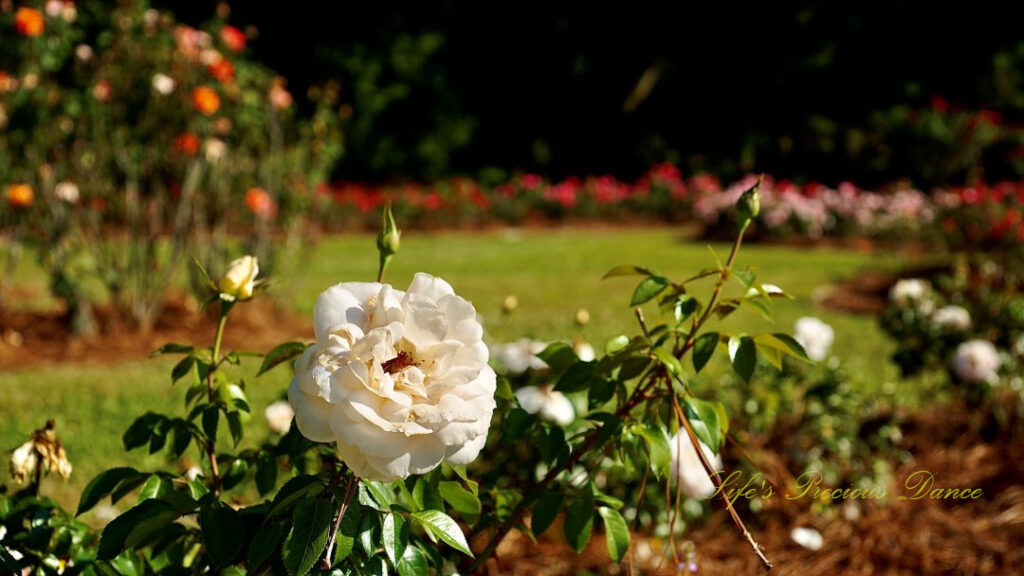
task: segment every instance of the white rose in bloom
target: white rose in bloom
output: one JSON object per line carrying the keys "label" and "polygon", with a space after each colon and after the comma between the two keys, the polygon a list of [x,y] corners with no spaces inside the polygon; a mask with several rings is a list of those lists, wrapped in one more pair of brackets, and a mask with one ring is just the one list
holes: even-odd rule
{"label": "white rose in bloom", "polygon": [[891,288],[889,294],[890,301],[900,304],[910,302],[920,301],[927,295],[930,290],[930,285],[926,280],[920,279],[904,279],[896,282]]}
{"label": "white rose in bloom", "polygon": [[81,61],[86,62],[92,59],[93,55],[93,50],[90,45],[84,44],[78,44],[75,49],[75,54],[77,58]]}
{"label": "white rose in bloom", "polygon": [[[670,441],[671,458],[670,473],[681,485],[683,492],[692,498],[706,499],[714,495],[716,489],[713,482],[704,468],[686,430],[682,429]],[[712,452],[710,448],[701,442],[700,444],[705,456],[715,471],[720,471],[722,467],[722,462],[720,457]]]}
{"label": "white rose in bloom", "polygon": [[803,527],[796,527],[791,532],[791,539],[799,545],[809,550],[816,551],[821,549],[824,543],[822,535],[818,531],[813,528]]}
{"label": "white rose in bloom", "polygon": [[269,428],[275,433],[283,436],[289,431],[294,414],[294,412],[290,404],[285,401],[276,401],[268,406],[265,411],[265,415]]}
{"label": "white rose in bloom", "polygon": [[62,181],[55,186],[54,193],[57,199],[68,204],[76,204],[80,198],[80,192],[78,187],[74,182],[68,181]]}
{"label": "white rose in bloom", "polygon": [[794,337],[804,348],[810,358],[815,361],[821,361],[826,358],[834,341],[834,331],[831,326],[817,318],[811,317],[802,317],[795,322]]}
{"label": "white rose in bloom", "polygon": [[529,369],[538,370],[548,369],[548,365],[536,355],[548,347],[545,342],[531,340],[526,337],[511,343],[501,344],[492,346],[491,352],[499,364],[505,368],[507,373],[514,376],[524,373]]}
{"label": "white rose in bloom", "polygon": [[339,457],[360,477],[383,481],[426,473],[445,461],[459,466],[473,461],[485,443],[495,403],[496,374],[488,365],[488,348],[482,341],[483,330],[472,304],[455,294],[448,282],[426,274],[417,274],[406,293],[381,283],[341,283],[325,291],[316,301],[314,326],[316,341],[295,363],[296,375],[289,388],[288,398],[296,413],[296,424],[303,435],[317,442],[336,442]]}
{"label": "white rose in bloom", "polygon": [[961,379],[967,382],[983,382],[995,379],[1001,363],[997,349],[992,343],[982,340],[972,340],[960,344],[956,351],[954,361],[954,373]]}
{"label": "white rose in bloom", "polygon": [[232,300],[245,300],[252,297],[255,285],[255,280],[259,272],[257,257],[246,255],[232,262],[222,280],[219,287],[221,294]]}
{"label": "white rose in bloom", "polygon": [[173,92],[176,85],[175,81],[168,75],[161,73],[157,73],[152,78],[152,86],[159,94],[168,95]]}
{"label": "white rose in bloom", "polygon": [[554,390],[552,386],[527,386],[515,391],[515,395],[521,407],[527,412],[533,414],[539,414],[542,419],[560,426],[565,426],[575,421],[575,410],[570,400],[562,393]]}
{"label": "white rose in bloom", "polygon": [[226,152],[227,147],[224,141],[216,138],[209,138],[204,143],[204,152],[207,162],[214,163],[221,159]]}
{"label": "white rose in bloom", "polygon": [[936,310],[932,316],[932,321],[939,326],[957,331],[965,331],[971,328],[972,321],[969,312],[965,309],[959,306],[953,305],[949,305]]}

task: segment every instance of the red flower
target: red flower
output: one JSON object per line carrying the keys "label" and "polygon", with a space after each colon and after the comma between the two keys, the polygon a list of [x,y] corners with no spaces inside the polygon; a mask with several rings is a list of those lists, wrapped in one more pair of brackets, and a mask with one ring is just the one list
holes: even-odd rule
{"label": "red flower", "polygon": [[542,182],[542,179],[540,175],[530,173],[523,175],[521,179],[523,187],[527,189],[535,189],[541,186]]}
{"label": "red flower", "polygon": [[15,14],[15,30],[21,35],[29,37],[35,37],[40,36],[43,32],[45,27],[44,20],[42,13],[35,9],[24,7],[20,7]]}
{"label": "red flower", "polygon": [[937,95],[933,95],[930,100],[930,104],[933,111],[943,114],[947,113],[949,109],[948,102],[942,97]]}
{"label": "red flower", "polygon": [[234,78],[234,68],[231,62],[227,58],[222,58],[208,67],[209,74],[222,83],[230,83]]}
{"label": "red flower", "polygon": [[185,156],[193,156],[198,153],[200,145],[200,140],[196,134],[186,132],[181,134],[175,138],[173,145],[175,150]]}
{"label": "red flower", "polygon": [[220,37],[222,41],[228,48],[230,50],[237,53],[243,51],[246,46],[246,36],[242,31],[235,27],[228,25],[226,25],[220,29]]}
{"label": "red flower", "polygon": [[269,219],[274,215],[275,209],[274,203],[267,192],[264,189],[256,187],[247,191],[245,197],[245,203],[248,209],[257,217],[263,219]]}

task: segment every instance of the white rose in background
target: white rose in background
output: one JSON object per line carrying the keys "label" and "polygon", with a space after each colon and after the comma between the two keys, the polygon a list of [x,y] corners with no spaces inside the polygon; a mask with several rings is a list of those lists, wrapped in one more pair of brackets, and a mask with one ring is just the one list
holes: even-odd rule
{"label": "white rose in background", "polygon": [[[670,469],[670,474],[680,485],[684,493],[693,498],[706,499],[714,495],[716,489],[714,484],[704,467],[685,429],[678,432],[670,441],[671,458]],[[722,462],[720,457],[712,452],[710,448],[701,442],[701,448],[705,456],[715,471],[720,471],[722,467]]]}
{"label": "white rose in background", "polygon": [[483,330],[472,304],[455,294],[449,283],[426,274],[417,274],[406,293],[380,283],[341,283],[329,289],[319,296],[315,308],[315,343],[295,362],[296,375],[289,388],[288,398],[296,413],[295,422],[303,435],[317,442],[336,442],[339,457],[360,477],[385,481],[426,473],[445,461],[459,466],[473,461],[485,443],[495,403],[496,374],[488,365],[488,348],[482,341]]}
{"label": "white rose in background", "polygon": [[22,484],[26,483],[33,475],[38,465],[39,460],[33,442],[30,441],[23,444],[13,451],[9,464],[11,476],[15,483]]}
{"label": "white rose in background", "polygon": [[155,91],[162,95],[168,95],[172,93],[176,85],[175,81],[168,75],[161,73],[157,73],[152,78],[152,85]]}
{"label": "white rose in background", "polygon": [[543,419],[559,426],[565,426],[575,421],[575,410],[570,400],[562,393],[554,390],[552,386],[527,386],[515,391],[515,395],[522,409],[531,414],[538,414]]}
{"label": "white rose in background", "polygon": [[926,280],[920,279],[903,279],[898,281],[890,288],[889,295],[890,301],[900,304],[904,304],[910,302],[918,302],[922,300],[927,296],[931,289],[930,285]]}
{"label": "white rose in background", "polygon": [[548,368],[547,364],[535,355],[544,350],[548,345],[544,342],[523,338],[514,342],[494,345],[491,348],[491,353],[500,366],[504,367],[506,373],[513,376],[521,374],[530,369],[535,370],[543,370]]}
{"label": "white rose in background", "polygon": [[987,382],[996,379],[1001,362],[997,349],[992,343],[982,340],[972,340],[960,344],[956,351],[953,364],[954,372],[958,378],[967,382]]}
{"label": "white rose in background", "polygon": [[573,350],[580,361],[588,362],[596,359],[596,352],[592,345],[585,341],[581,340],[577,340],[573,342]]}
{"label": "white rose in background", "polygon": [[822,361],[827,357],[834,340],[834,331],[831,326],[817,318],[811,317],[802,317],[795,322],[794,337],[803,347],[811,359],[815,361]]}
{"label": "white rose in background", "polygon": [[938,309],[932,314],[932,321],[937,325],[941,327],[960,332],[969,330],[972,324],[971,316],[967,310],[959,306],[953,305],[949,305]]}
{"label": "white rose in background", "polygon": [[57,199],[68,204],[77,204],[80,198],[80,192],[78,187],[74,182],[68,181],[63,181],[55,185],[54,194]]}
{"label": "white rose in background", "polygon": [[290,404],[286,401],[277,401],[269,405],[265,410],[265,416],[268,426],[272,432],[282,436],[286,434],[290,429],[291,423],[294,416],[294,412]]}
{"label": "white rose in background", "polygon": [[232,262],[221,281],[219,288],[222,296],[229,300],[246,300],[252,298],[255,286],[255,280],[259,273],[258,259],[250,255],[246,255]]}

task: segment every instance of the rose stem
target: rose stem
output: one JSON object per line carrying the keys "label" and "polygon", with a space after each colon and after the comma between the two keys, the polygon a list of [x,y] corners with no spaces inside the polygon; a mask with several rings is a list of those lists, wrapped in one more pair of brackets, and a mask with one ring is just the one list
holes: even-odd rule
{"label": "rose stem", "polygon": [[322,568],[326,570],[330,568],[331,563],[330,559],[333,554],[333,549],[335,545],[338,531],[351,499],[354,494],[355,479],[355,475],[349,475],[343,499],[339,507],[339,510],[334,522],[329,540],[326,549],[326,554],[322,563]]}
{"label": "rose stem", "polygon": [[[226,324],[227,317],[231,307],[230,304],[222,301],[220,308],[219,321],[216,331],[212,361],[212,366],[207,375],[208,397],[209,402],[213,403],[216,399],[216,394],[213,382],[213,374],[219,367],[219,358],[222,339]],[[219,494],[221,481],[216,456],[216,448],[213,440],[208,438],[206,444],[206,452],[210,463],[211,471],[211,483],[213,491],[215,495]]]}

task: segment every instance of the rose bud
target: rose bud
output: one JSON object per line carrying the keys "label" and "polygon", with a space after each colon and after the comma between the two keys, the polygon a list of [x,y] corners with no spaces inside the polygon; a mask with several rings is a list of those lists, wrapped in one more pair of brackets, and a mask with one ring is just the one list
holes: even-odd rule
{"label": "rose bud", "polygon": [[760,211],[760,200],[759,189],[763,176],[762,176],[755,185],[742,194],[737,203],[736,207],[740,225],[745,227],[752,219],[757,217]]}
{"label": "rose bud", "polygon": [[221,281],[219,288],[222,297],[230,301],[251,299],[253,295],[256,277],[260,274],[256,256],[246,255],[232,262]]}

